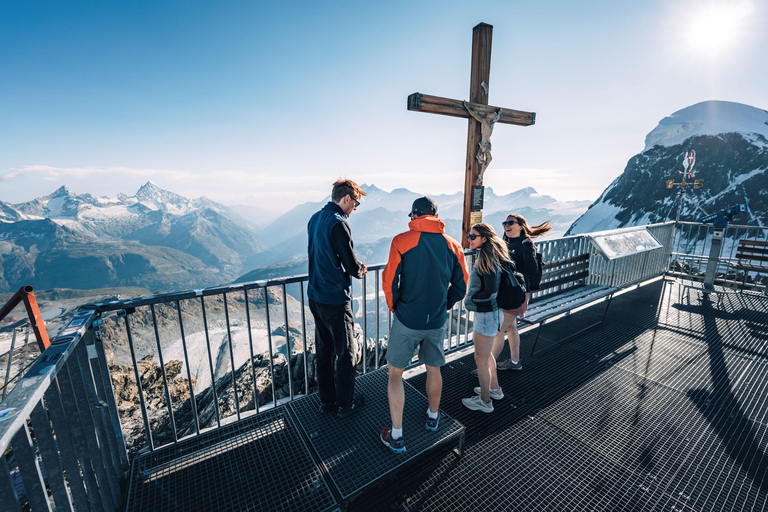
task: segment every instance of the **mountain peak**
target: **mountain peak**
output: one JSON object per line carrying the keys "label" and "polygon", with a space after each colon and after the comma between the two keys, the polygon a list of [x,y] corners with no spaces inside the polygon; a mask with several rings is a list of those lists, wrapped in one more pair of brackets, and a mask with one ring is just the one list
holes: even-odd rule
{"label": "mountain peak", "polygon": [[52,198],[70,195],[69,191],[66,187],[66,186],[62,185],[62,186],[55,190],[49,197]]}
{"label": "mountain peak", "polygon": [[656,146],[671,147],[682,143],[690,137],[698,135],[718,135],[724,133],[756,133],[768,137],[768,112],[764,110],[740,103],[713,100],[698,103],[680,110],[661,120],[657,127],[648,134],[645,141],[644,152]]}
{"label": "mountain peak", "polygon": [[166,191],[159,187],[152,181],[150,180],[140,187],[137,192],[135,196],[138,197],[156,197]]}

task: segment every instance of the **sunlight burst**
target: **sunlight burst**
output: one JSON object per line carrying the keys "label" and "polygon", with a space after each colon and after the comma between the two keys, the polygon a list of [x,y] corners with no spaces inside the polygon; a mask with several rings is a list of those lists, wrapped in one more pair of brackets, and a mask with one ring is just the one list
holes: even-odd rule
{"label": "sunlight burst", "polygon": [[713,57],[726,53],[731,50],[743,32],[749,15],[754,12],[754,4],[750,1],[740,1],[738,2],[720,2],[711,4],[706,8],[692,16],[689,23],[688,39],[691,46],[694,50]]}

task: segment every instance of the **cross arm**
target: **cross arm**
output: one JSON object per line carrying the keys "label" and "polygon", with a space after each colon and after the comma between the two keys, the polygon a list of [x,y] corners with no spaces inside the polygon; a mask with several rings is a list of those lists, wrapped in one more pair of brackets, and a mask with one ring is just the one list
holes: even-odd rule
{"label": "cross arm", "polygon": [[[419,93],[413,93],[408,98],[407,110],[432,113],[464,118],[469,118],[470,116],[464,106],[462,101],[427,95]],[[510,124],[522,126],[529,126],[535,124],[536,113],[501,108],[501,115],[497,122],[504,124]],[[496,107],[479,103],[467,102],[467,105],[480,115],[486,114],[492,112],[498,112],[500,107]]]}

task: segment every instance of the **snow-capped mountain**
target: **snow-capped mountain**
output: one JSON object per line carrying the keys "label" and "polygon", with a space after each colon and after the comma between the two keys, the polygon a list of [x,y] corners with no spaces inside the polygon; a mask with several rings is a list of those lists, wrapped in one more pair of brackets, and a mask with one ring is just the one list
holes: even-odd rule
{"label": "snow-capped mountain", "polygon": [[[647,136],[644,151],[630,159],[624,171],[568,230],[568,235],[665,221],[675,217],[674,205],[679,188],[667,189],[666,180],[681,181],[682,175],[675,173],[683,170],[683,158],[687,151],[695,150],[695,179],[703,180],[703,186],[698,189],[688,188],[688,194],[692,199],[684,199],[681,220],[696,220],[703,216],[701,209],[711,213],[738,203],[747,204],[748,212],[736,218],[740,224],[764,225],[768,220],[768,111],[737,103],[721,101],[706,101],[683,109],[665,118]],[[693,199],[701,208],[691,203]]]}
{"label": "snow-capped mountain", "polygon": [[[365,251],[369,257],[366,261],[371,264],[385,262],[388,256],[389,240],[397,234],[408,229],[408,214],[415,199],[425,195],[402,188],[387,192],[372,185],[364,184],[365,196],[360,206],[349,220],[357,250]],[[238,279],[245,281],[247,276],[266,275],[271,276],[299,274],[305,265],[300,261],[306,258],[307,237],[306,226],[309,218],[331,198],[327,197],[321,201],[304,203],[283,214],[264,230],[269,233],[271,249],[258,257],[259,267]],[[533,225],[551,219],[553,228],[550,237],[561,236],[574,220],[587,208],[589,201],[577,201],[561,202],[550,196],[539,194],[532,188],[528,187],[505,195],[496,195],[491,188],[485,187],[483,218],[500,232],[500,224],[510,212],[521,214]],[[461,235],[461,221],[463,210],[463,192],[453,194],[429,195],[438,204],[438,215],[446,224],[446,232],[457,240]],[[283,263],[293,261],[289,269]],[[275,269],[263,269],[275,265]],[[378,243],[385,238],[387,243]]]}
{"label": "snow-capped mountain", "polygon": [[15,205],[0,203],[0,264],[3,268],[0,293],[28,284],[38,287],[92,288],[134,285],[165,291],[173,289],[215,285],[227,282],[253,265],[253,258],[266,249],[249,222],[225,206],[203,197],[193,200],[163,189],[148,181],[133,197],[121,194],[114,198],[94,197],[89,194],[74,194],[63,186],[48,195]]}

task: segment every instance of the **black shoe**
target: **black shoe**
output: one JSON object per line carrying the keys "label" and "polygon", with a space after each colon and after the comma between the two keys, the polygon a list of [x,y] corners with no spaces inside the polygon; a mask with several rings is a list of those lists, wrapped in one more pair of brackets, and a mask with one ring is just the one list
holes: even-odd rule
{"label": "black shoe", "polygon": [[364,394],[356,394],[350,407],[340,407],[337,414],[338,418],[344,419],[358,413],[360,409],[364,406],[365,398]]}
{"label": "black shoe", "polygon": [[319,408],[319,412],[324,413],[322,414],[332,413],[334,414],[338,412],[338,407],[335,403],[330,405],[323,403],[322,402]]}

